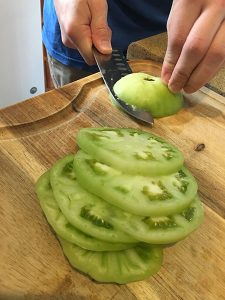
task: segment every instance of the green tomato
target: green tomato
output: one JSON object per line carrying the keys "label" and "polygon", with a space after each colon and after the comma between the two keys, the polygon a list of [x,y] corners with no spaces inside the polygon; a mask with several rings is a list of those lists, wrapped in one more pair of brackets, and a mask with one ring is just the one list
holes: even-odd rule
{"label": "green tomato", "polygon": [[95,280],[101,282],[112,282],[122,284],[146,279],[158,272],[161,266],[163,258],[163,252],[161,247],[143,244],[130,249],[118,251],[98,252],[85,250],[72,243],[69,243],[61,239],[59,239],[65,255],[68,259],[72,266],[88,275]]}
{"label": "green tomato", "polygon": [[137,174],[149,176],[164,175],[176,172],[182,167],[184,160],[182,153],[178,149],[161,138],[148,132],[142,131],[137,129],[119,128],[118,129],[112,128],[84,128],[79,131],[77,137],[77,142],[81,149],[97,160],[123,172],[128,174],[137,175]]}
{"label": "green tomato", "polygon": [[60,237],[69,242],[74,243],[80,247],[84,249],[95,251],[117,251],[127,249],[134,246],[136,244],[115,243],[105,242],[84,233],[69,223],[65,217],[62,213],[56,201],[55,201],[50,182],[50,172],[48,171],[42,175],[39,179],[36,184],[36,192],[40,202],[43,211],[49,223],[53,229]]}
{"label": "green tomato", "polygon": [[169,175],[152,177],[142,176],[138,175],[134,176],[125,174],[105,164],[99,162],[81,150],[79,150],[74,159],[74,165],[76,172],[77,179],[81,186],[91,193],[93,193],[111,204],[116,206],[130,213],[143,216],[163,216],[166,214],[173,214],[182,210],[189,205],[194,198],[197,192],[197,184],[194,178],[188,170],[184,166],[178,171]]}
{"label": "green tomato", "polygon": [[174,114],[182,108],[183,104],[183,97],[181,93],[172,93],[159,77],[155,77],[144,73],[132,73],[123,77],[115,83],[114,87],[114,91],[119,98],[128,104],[134,105],[138,108],[143,110],[148,111],[155,117],[162,117]]}
{"label": "green tomato", "polygon": [[81,231],[98,239],[113,243],[136,243],[137,241],[108,221],[110,215],[114,213],[113,207],[106,202],[91,194],[80,186],[76,179],[76,175],[73,171],[73,163],[74,155],[69,155],[60,160],[50,169],[50,180],[56,202],[63,214],[70,223]]}

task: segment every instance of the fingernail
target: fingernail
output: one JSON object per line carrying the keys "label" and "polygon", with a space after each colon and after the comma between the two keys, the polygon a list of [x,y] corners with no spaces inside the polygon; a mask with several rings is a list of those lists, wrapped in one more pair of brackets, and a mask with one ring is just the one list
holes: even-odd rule
{"label": "fingernail", "polygon": [[101,41],[101,50],[105,52],[111,52],[112,50],[111,43],[108,41]]}
{"label": "fingernail", "polygon": [[169,88],[171,92],[176,93],[180,91],[181,90],[178,84],[174,83],[172,83],[170,84],[169,82],[168,87]]}
{"label": "fingernail", "polygon": [[170,72],[165,72],[167,73],[162,74],[162,79],[164,82],[164,83],[168,84],[169,80],[170,80],[171,74]]}

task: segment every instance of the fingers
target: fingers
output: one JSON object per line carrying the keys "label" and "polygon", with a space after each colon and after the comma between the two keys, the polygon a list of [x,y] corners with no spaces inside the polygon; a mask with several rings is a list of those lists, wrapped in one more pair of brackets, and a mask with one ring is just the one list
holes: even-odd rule
{"label": "fingers", "polygon": [[90,25],[92,12],[91,12],[87,1],[81,0],[80,1],[70,0],[70,6],[66,8],[66,12],[64,20],[60,23],[63,25],[61,26],[62,30],[61,29],[62,40],[65,45],[72,48],[77,49],[88,65],[92,65],[96,63],[92,54],[92,41]]}
{"label": "fingers", "polygon": [[[88,65],[93,65],[96,63],[93,54],[92,48],[94,44],[97,49],[104,54],[111,53],[111,32],[108,26],[107,21],[107,2],[104,0],[89,0],[87,3],[89,7],[85,9],[89,11],[89,17],[86,15],[82,18],[81,10],[77,19],[78,25],[74,28],[70,34],[70,37],[76,46],[76,47]],[[83,15],[86,12],[82,10]]]}
{"label": "fingers", "polygon": [[[225,31],[224,27],[225,11],[218,5],[214,5],[215,2],[211,1],[204,1],[205,6],[199,6],[195,1],[192,11],[190,7],[194,1],[189,1],[185,7],[184,4],[187,0],[174,1],[174,2],[168,22],[168,46],[164,61],[161,75],[163,80],[167,83],[171,91],[175,92],[179,91],[183,88],[188,93],[196,91],[198,89],[212,78],[224,63],[225,53],[224,54],[225,49],[224,45],[225,41]],[[191,11],[195,12],[190,18],[188,15]]]}
{"label": "fingers", "polygon": [[92,52],[92,39],[91,30],[89,25],[78,25],[80,26],[75,27],[77,26],[72,27],[75,29],[69,34],[70,39],[73,41],[74,47],[72,48],[76,48],[84,59],[85,61],[88,65],[92,65],[96,63],[95,62]]}
{"label": "fingers", "polygon": [[180,56],[183,46],[192,27],[194,23],[200,15],[200,8],[193,1],[186,0],[182,1],[174,1],[171,10],[168,20],[167,26],[168,38],[168,44],[167,49],[163,63],[161,76],[163,80],[167,85],[172,74],[176,64]]}
{"label": "fingers", "polygon": [[192,72],[204,57],[209,48],[221,22],[222,17],[217,19],[218,25],[212,27],[213,21],[215,25],[215,13],[211,10],[207,10],[201,14],[201,15],[196,21],[191,30],[185,42],[183,47],[179,58],[175,66],[171,77],[168,84],[169,88],[174,92],[180,91],[187,83]]}
{"label": "fingers", "polygon": [[225,63],[225,20],[221,25],[221,26],[214,39],[207,53],[203,59],[197,67],[193,72],[190,77],[183,89],[184,89],[184,91],[188,93],[192,93],[196,91],[212,79],[215,74],[222,68]]}
{"label": "fingers", "polygon": [[106,1],[99,1],[93,0],[89,2],[89,6],[92,13],[91,28],[93,44],[100,52],[104,54],[108,54],[112,52],[111,39],[111,31],[109,27],[108,28],[107,17],[108,7]]}
{"label": "fingers", "polygon": [[92,53],[92,48],[93,44],[97,47],[100,52],[105,53],[111,53],[111,32],[107,24],[107,0],[54,0],[56,11],[60,25],[62,41],[66,47],[77,49],[84,59],[87,64],[91,65],[96,64]]}

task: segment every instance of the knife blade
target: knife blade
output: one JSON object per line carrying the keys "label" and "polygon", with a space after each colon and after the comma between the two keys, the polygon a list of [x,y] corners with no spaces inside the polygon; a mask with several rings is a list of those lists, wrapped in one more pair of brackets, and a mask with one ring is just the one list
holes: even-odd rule
{"label": "knife blade", "polygon": [[117,49],[113,49],[111,54],[108,55],[100,53],[96,48],[93,48],[93,54],[104,81],[111,95],[114,102],[126,113],[134,118],[138,120],[149,124],[152,126],[154,122],[152,115],[148,112],[138,109],[134,105],[130,105],[118,98],[113,89],[114,84],[120,79],[124,76],[133,73],[128,63],[121,50]]}

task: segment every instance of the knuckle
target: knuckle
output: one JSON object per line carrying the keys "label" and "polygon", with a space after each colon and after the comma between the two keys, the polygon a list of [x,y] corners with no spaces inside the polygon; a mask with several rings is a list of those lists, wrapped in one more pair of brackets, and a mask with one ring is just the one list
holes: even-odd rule
{"label": "knuckle", "polygon": [[184,44],[185,40],[182,36],[175,36],[177,37],[172,37],[170,40],[171,48],[173,49],[177,49],[175,50],[179,49],[182,49]]}
{"label": "knuckle", "polygon": [[96,26],[92,28],[92,38],[95,39],[110,40],[112,35],[111,30],[108,26],[97,26],[96,28]]}
{"label": "knuckle", "polygon": [[186,70],[182,69],[178,69],[176,70],[175,68],[174,72],[174,76],[178,79],[177,80],[182,82],[186,81],[189,77],[190,74],[187,73]]}
{"label": "knuckle", "polygon": [[73,36],[76,34],[77,28],[76,24],[75,24],[71,22],[66,22],[68,23],[64,24],[64,31],[67,36],[71,38],[71,37],[75,37]]}
{"label": "knuckle", "polygon": [[70,45],[69,39],[64,35],[62,35],[62,43],[67,47],[71,46]]}
{"label": "knuckle", "polygon": [[100,36],[105,36],[109,34],[109,32],[108,27],[104,26],[98,26],[94,28],[94,29],[95,34],[102,35]]}
{"label": "knuckle", "polygon": [[71,37],[72,32],[71,27],[66,26],[65,28],[64,26],[64,31],[67,36],[70,37]]}
{"label": "knuckle", "polygon": [[167,51],[164,61],[164,65],[165,64],[167,69],[171,71],[173,70],[176,64],[176,61],[173,55],[174,54],[169,51]]}
{"label": "knuckle", "polygon": [[203,38],[197,37],[199,38],[195,38],[188,42],[187,43],[185,46],[185,52],[186,50],[188,54],[189,53],[195,56],[202,56],[200,55],[204,54],[205,48],[205,43]]}

